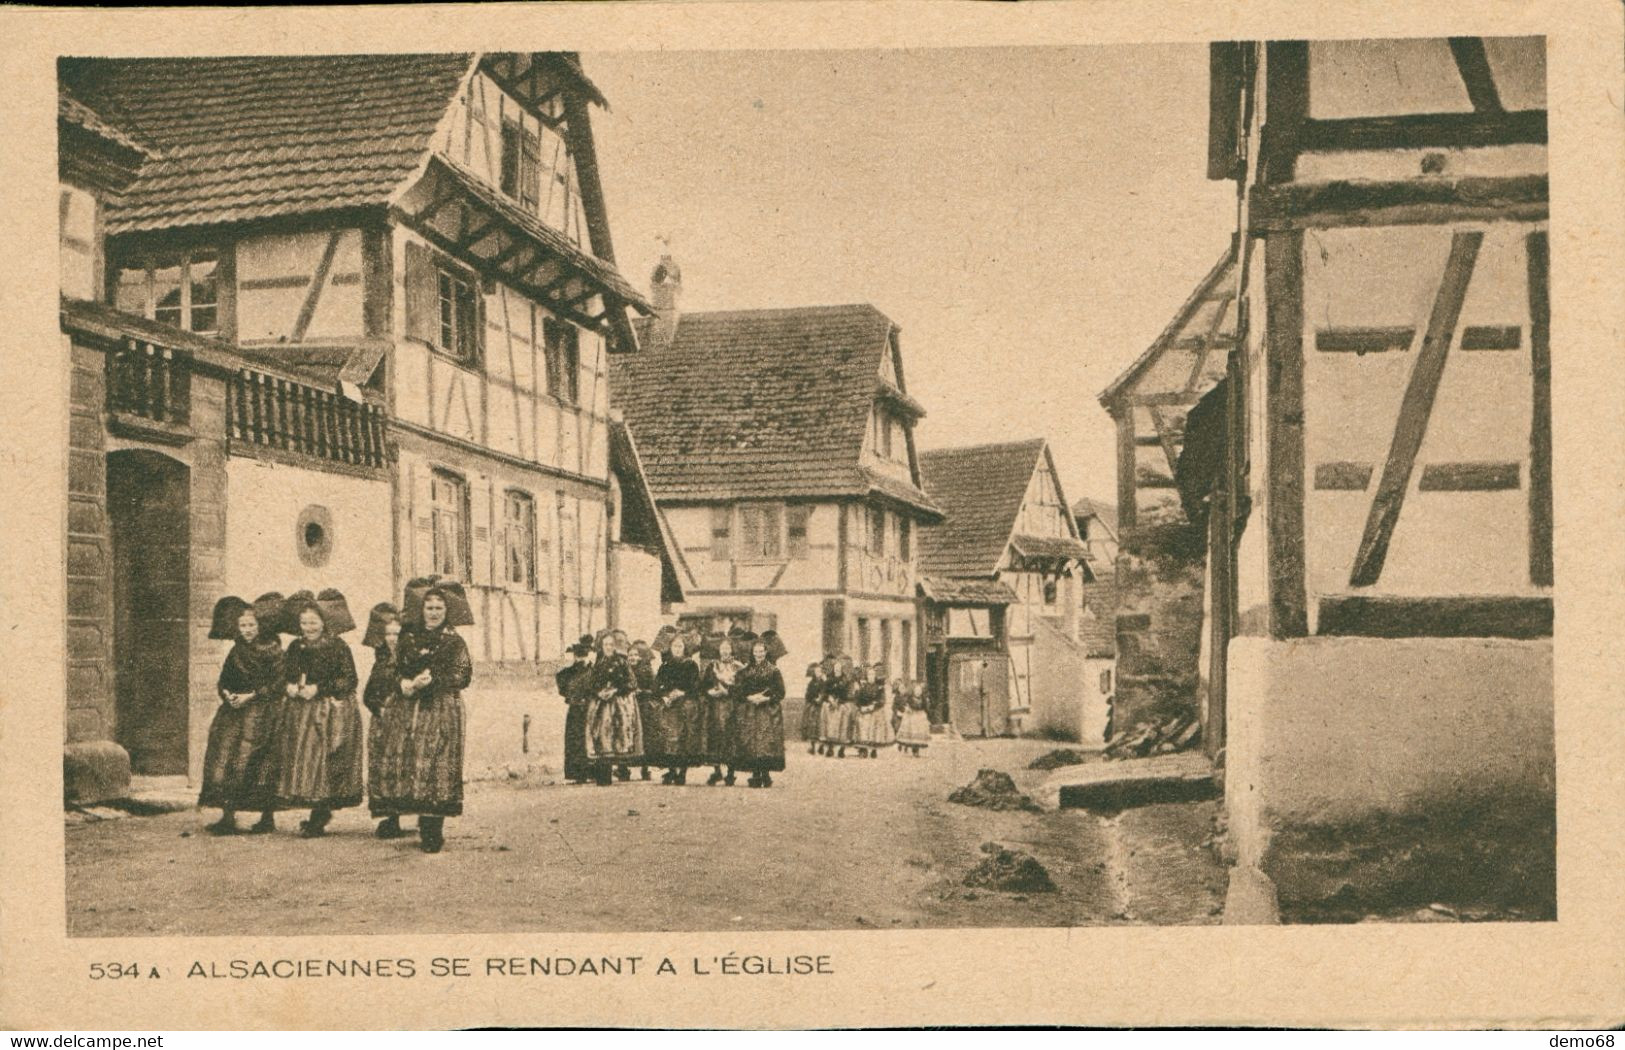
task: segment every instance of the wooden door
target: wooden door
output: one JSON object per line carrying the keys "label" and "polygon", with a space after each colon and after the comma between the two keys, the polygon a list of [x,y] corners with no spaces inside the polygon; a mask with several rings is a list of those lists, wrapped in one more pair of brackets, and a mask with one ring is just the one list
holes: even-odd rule
{"label": "wooden door", "polygon": [[951,722],[964,737],[986,737],[1003,735],[1008,731],[1009,721],[1008,677],[1010,673],[1009,658],[1005,654],[965,653],[952,655],[948,662],[948,705]]}
{"label": "wooden door", "polygon": [[144,775],[185,775],[188,768],[189,651],[189,471],[185,465],[152,450],[128,450],[107,455],[107,491],[113,558],[115,738],[130,754],[133,773]]}

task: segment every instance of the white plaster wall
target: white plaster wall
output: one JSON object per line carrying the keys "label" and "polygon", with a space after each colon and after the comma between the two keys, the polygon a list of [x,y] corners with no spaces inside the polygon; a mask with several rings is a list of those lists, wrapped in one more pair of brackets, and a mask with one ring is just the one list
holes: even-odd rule
{"label": "white plaster wall", "polygon": [[[361,271],[361,233],[356,229],[260,235],[243,239],[236,244],[237,321],[239,339],[246,342],[287,339],[293,331],[331,236],[338,233],[339,241],[304,338],[310,340],[360,337],[364,332]],[[257,282],[272,280],[289,281],[303,277],[304,284],[285,283],[272,287],[251,287]]]}
{"label": "white plaster wall", "polygon": [[615,591],[614,607],[617,621],[615,625],[626,631],[632,639],[652,640],[666,619],[661,612],[661,562],[658,556],[638,548],[616,544],[610,547],[610,575]]}

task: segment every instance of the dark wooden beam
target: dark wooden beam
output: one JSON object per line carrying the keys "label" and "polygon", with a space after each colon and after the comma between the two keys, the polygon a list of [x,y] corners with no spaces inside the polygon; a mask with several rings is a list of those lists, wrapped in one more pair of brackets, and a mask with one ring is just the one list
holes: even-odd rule
{"label": "dark wooden beam", "polygon": [[1544,221],[1548,214],[1549,180],[1541,176],[1472,177],[1365,182],[1338,181],[1254,187],[1250,203],[1250,225],[1254,234],[1276,229],[1352,227],[1417,224],[1440,225],[1489,221]]}
{"label": "dark wooden beam", "polygon": [[1117,437],[1117,499],[1120,530],[1132,528],[1136,525],[1136,516],[1134,476],[1137,443],[1132,409],[1126,409],[1116,415]]}
{"label": "dark wooden beam", "polygon": [[1483,39],[1479,37],[1451,37],[1448,42],[1455,61],[1475,111],[1482,114],[1500,114],[1504,111],[1487,57]]}
{"label": "dark wooden beam", "polygon": [[1169,466],[1170,475],[1177,472],[1179,456],[1179,441],[1172,427],[1164,417],[1157,406],[1150,406],[1149,411],[1160,443]]}
{"label": "dark wooden beam", "polygon": [[474,248],[494,232],[505,225],[504,221],[493,216],[470,232],[464,232],[456,241],[463,250],[472,253]]}
{"label": "dark wooden beam", "polygon": [[1530,443],[1530,478],[1528,494],[1529,533],[1529,567],[1531,582],[1539,586],[1552,586],[1554,575],[1552,485],[1552,449],[1549,272],[1549,243],[1546,231],[1534,231],[1526,239],[1533,386]]}
{"label": "dark wooden beam", "polygon": [[1302,149],[1310,151],[1344,151],[1385,149],[1474,148],[1524,144],[1545,144],[1547,140],[1547,114],[1543,109],[1511,112],[1478,112],[1307,120],[1300,129]]}
{"label": "dark wooden beam", "polygon": [[1550,598],[1538,596],[1472,596],[1424,597],[1359,595],[1322,596],[1316,633],[1323,635],[1360,636],[1388,638],[1423,637],[1493,637],[1531,639],[1551,637],[1553,629],[1553,605]]}
{"label": "dark wooden beam", "polygon": [[1136,395],[1126,399],[1127,405],[1140,407],[1159,406],[1188,406],[1193,405],[1200,399],[1197,395],[1181,391]]}
{"label": "dark wooden beam", "polygon": [[1209,45],[1210,82],[1209,87],[1208,174],[1211,180],[1232,180],[1242,177],[1244,170],[1240,148],[1240,116],[1243,92],[1247,90],[1244,73],[1246,44],[1235,42],[1214,42]]}
{"label": "dark wooden beam", "polygon": [[1521,467],[1517,462],[1453,462],[1424,465],[1418,485],[1419,491],[1497,491],[1517,489],[1520,485]]}
{"label": "dark wooden beam", "polygon": [[1324,352],[1353,353],[1357,355],[1394,351],[1408,351],[1415,335],[1414,327],[1344,327],[1322,328],[1316,331],[1315,343],[1317,351]]}
{"label": "dark wooden beam", "polygon": [[1293,179],[1297,156],[1304,147],[1302,132],[1308,120],[1310,104],[1309,63],[1309,44],[1305,41],[1273,41],[1266,44],[1265,73],[1267,79],[1264,122],[1261,132],[1261,181],[1270,184],[1289,182]]}
{"label": "dark wooden beam", "polygon": [[1374,470],[1373,465],[1366,463],[1339,461],[1317,463],[1314,476],[1314,486],[1316,490],[1344,491],[1364,491],[1368,486]]}
{"label": "dark wooden beam", "polygon": [[322,292],[327,282],[344,231],[335,230],[329,236],[303,301],[290,336],[290,341],[297,343],[303,340],[311,322]]}
{"label": "dark wooden beam", "polygon": [[1306,636],[1308,632],[1304,530],[1304,473],[1303,232],[1295,230],[1271,233],[1265,240],[1266,332],[1266,460],[1269,468],[1266,500],[1271,636],[1278,639]]}
{"label": "dark wooden beam", "polygon": [[[516,259],[528,248],[532,253],[532,261],[542,254],[541,249],[524,237],[514,237],[507,246],[489,259],[489,264],[500,269],[510,262]],[[515,267],[515,272],[525,268],[529,262]]]}
{"label": "dark wooden beam", "polygon": [[1464,328],[1458,343],[1458,348],[1465,351],[1511,351],[1520,349],[1522,332],[1519,325],[1509,326],[1468,326]]}
{"label": "dark wooden beam", "polygon": [[1427,425],[1483,237],[1479,230],[1454,233],[1451,249],[1417,358],[1401,403],[1394,435],[1349,578],[1352,586],[1371,586],[1379,580],[1393,531],[1399,517]]}

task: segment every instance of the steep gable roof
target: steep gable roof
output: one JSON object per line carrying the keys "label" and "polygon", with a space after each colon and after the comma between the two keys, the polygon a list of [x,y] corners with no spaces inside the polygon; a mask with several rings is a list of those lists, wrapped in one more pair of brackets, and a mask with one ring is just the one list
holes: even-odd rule
{"label": "steep gable roof", "polygon": [[1236,277],[1236,251],[1233,243],[1185,301],[1160,336],[1097,397],[1108,409],[1132,387],[1150,386],[1146,393],[1180,393],[1193,401],[1224,376],[1225,354],[1212,352],[1226,350],[1235,343],[1237,312],[1234,297]]}
{"label": "steep gable roof", "polygon": [[932,502],[916,486],[867,471],[860,463],[870,407],[875,399],[881,356],[889,347],[894,324],[871,305],[850,305],[682,314],[670,341],[653,339],[652,321],[639,322],[640,353],[611,358],[611,396],[637,439],[652,490],[663,500],[716,500],[882,494],[934,514]]}
{"label": "steep gable roof", "polygon": [[223,223],[382,204],[421,165],[435,130],[477,57],[470,53],[386,55],[304,55],[138,59],[62,59],[61,77],[88,106],[121,115],[160,153],[107,215],[109,233]]}
{"label": "steep gable roof", "polygon": [[1075,502],[1070,509],[1075,519],[1093,517],[1104,523],[1114,538],[1117,536],[1118,514],[1116,505],[1086,496]]}
{"label": "steep gable roof", "polygon": [[921,478],[926,491],[945,511],[944,523],[920,530],[919,572],[933,576],[992,576],[999,568],[1031,481],[1047,445],[1044,438],[1018,442],[922,451],[919,455]]}

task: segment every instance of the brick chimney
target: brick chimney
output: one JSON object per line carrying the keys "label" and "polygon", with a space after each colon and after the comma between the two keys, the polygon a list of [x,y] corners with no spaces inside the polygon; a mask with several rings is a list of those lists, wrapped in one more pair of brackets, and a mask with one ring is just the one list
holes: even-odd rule
{"label": "brick chimney", "polygon": [[682,280],[680,268],[671,256],[668,244],[651,276],[651,298],[655,311],[654,329],[655,341],[661,345],[669,345],[673,338],[679,321]]}

